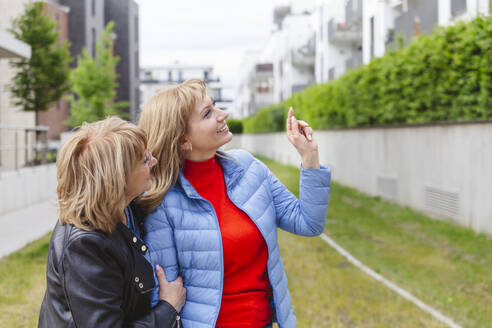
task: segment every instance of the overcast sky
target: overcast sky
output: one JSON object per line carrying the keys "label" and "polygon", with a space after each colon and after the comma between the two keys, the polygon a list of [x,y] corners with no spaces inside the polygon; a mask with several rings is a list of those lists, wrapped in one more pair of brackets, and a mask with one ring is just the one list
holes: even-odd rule
{"label": "overcast sky", "polygon": [[210,0],[203,1],[196,0],[136,0],[140,9],[140,66],[152,66],[170,64],[176,61],[185,64],[213,65],[216,75],[220,76],[223,82],[234,86],[237,81],[237,75],[243,54],[250,50],[261,50],[267,41],[273,26],[273,8],[278,5],[291,4],[294,11],[300,11],[304,9],[310,9],[314,6],[315,0]]}

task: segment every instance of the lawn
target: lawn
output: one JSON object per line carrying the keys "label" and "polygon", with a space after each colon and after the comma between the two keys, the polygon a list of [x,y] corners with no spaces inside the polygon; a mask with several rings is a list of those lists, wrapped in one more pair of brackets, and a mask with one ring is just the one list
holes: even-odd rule
{"label": "lawn", "polygon": [[37,323],[40,307],[46,286],[45,272],[50,233],[35,242],[31,243],[21,250],[4,258],[0,259],[0,325],[2,328],[19,327],[37,327]]}
{"label": "lawn", "polygon": [[[325,233],[365,264],[411,293],[464,327],[492,327],[492,238],[442,221],[434,220],[412,210],[368,196],[346,187],[333,183]],[[288,278],[299,327],[446,327],[428,314],[365,274],[348,262],[320,238],[306,238],[279,231],[279,240],[282,257]],[[45,287],[45,268],[49,239],[48,235],[0,261],[0,327],[35,327]],[[287,187],[297,194],[298,190],[299,172],[297,168],[283,165],[261,158]]]}
{"label": "lawn", "polygon": [[[333,182],[331,193],[325,233],[333,239],[363,263],[400,286],[464,327],[492,327],[492,238],[446,222],[432,219],[413,210],[383,201],[377,197],[371,197]],[[281,250],[300,327],[432,327],[440,326],[425,313],[359,271],[335,252],[319,238],[303,238],[281,232],[279,237]],[[287,187],[297,194],[299,171],[296,167],[283,165],[265,158],[261,158]]]}

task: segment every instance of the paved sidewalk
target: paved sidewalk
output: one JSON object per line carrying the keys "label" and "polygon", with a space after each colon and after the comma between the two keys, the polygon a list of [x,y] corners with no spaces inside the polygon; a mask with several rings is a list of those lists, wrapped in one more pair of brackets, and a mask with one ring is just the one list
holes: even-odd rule
{"label": "paved sidewalk", "polygon": [[30,242],[39,238],[54,228],[58,216],[56,207],[54,206],[55,202],[55,198],[53,195],[52,200],[36,204],[20,210],[7,213],[0,216],[0,258],[5,256],[23,247]]}

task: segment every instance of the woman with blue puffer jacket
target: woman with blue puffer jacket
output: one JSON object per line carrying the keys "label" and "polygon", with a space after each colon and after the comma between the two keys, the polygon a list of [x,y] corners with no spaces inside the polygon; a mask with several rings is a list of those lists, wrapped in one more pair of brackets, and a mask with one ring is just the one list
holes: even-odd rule
{"label": "woman with blue puffer jacket", "polygon": [[[155,94],[142,111],[139,125],[148,134],[150,150],[158,160],[153,169],[155,177],[152,188],[139,200],[148,215],[145,221],[145,240],[149,247],[148,257],[151,262],[164,268],[168,280],[172,281],[182,275],[188,298],[180,315],[184,328],[227,327],[270,327],[274,321],[281,327],[296,327],[296,321],[277,242],[277,227],[305,237],[320,235],[325,225],[330,185],[330,169],[319,165],[317,144],[313,137],[313,131],[305,122],[296,120],[291,107],[287,121],[287,137],[301,156],[300,196],[299,200],[282,184],[264,164],[245,151],[239,150],[222,152],[218,149],[232,139],[225,120],[228,114],[215,106],[213,101],[207,94],[204,81],[194,79]],[[152,302],[157,302],[159,293],[156,289]]]}

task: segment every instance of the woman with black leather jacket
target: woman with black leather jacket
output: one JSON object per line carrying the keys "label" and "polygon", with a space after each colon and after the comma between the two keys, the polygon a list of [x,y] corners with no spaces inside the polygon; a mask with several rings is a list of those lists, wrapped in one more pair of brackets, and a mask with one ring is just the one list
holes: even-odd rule
{"label": "woman with black leather jacket", "polygon": [[185,291],[181,278],[171,283],[167,282],[164,272],[158,265],[155,272],[160,285],[160,301],[156,307],[150,308],[150,293],[155,287],[153,266],[144,258],[147,248],[140,236],[138,208],[131,201],[150,188],[151,182],[150,169],[157,162],[147,149],[146,134],[136,126],[115,117],[94,123],[84,124],[62,148],[58,154],[57,165],[59,220],[55,227],[49,247],[47,266],[47,289],[41,308],[38,327],[179,327],[180,322],[178,314],[185,302]]}

